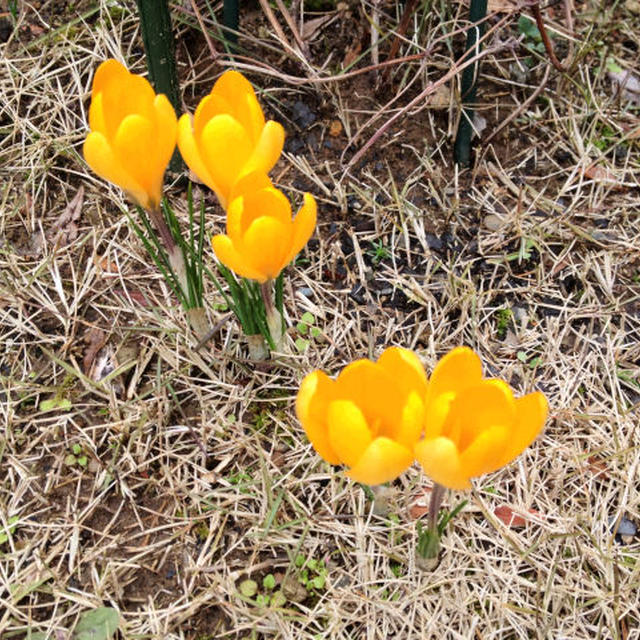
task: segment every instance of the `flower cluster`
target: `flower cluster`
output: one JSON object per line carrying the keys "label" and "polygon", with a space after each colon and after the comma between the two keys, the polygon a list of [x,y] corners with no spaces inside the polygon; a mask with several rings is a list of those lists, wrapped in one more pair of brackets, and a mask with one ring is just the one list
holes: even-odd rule
{"label": "flower cluster", "polygon": [[454,349],[439,361],[429,381],[415,353],[396,347],[385,349],[376,363],[366,360],[352,362],[333,380],[319,370],[309,374],[303,381],[297,397],[296,409],[299,419],[318,454],[329,463],[347,465],[349,477],[359,482],[374,485],[393,480],[417,460],[426,474],[439,484],[452,489],[470,488],[470,478],[496,470],[514,459],[537,437],[547,417],[547,403],[543,393],[535,392],[516,399],[508,385],[501,380],[483,378],[480,359],[471,349],[464,347]]}
{"label": "flower cluster", "polygon": [[266,121],[251,84],[237,71],[227,71],[218,80],[209,94],[201,100],[193,117],[185,113],[178,122],[173,108],[164,95],[156,95],[147,79],[131,73],[115,59],[102,62],[94,76],[89,117],[90,132],[84,144],[84,155],[88,164],[98,175],[122,188],[132,200],[148,211],[157,210],[160,205],[164,172],[177,143],[183,159],[197,177],[212,189],[227,212],[227,234],[214,237],[213,246],[219,261],[237,274],[262,283],[275,278],[308,241],[316,225],[316,203],[311,194],[304,194],[304,203],[294,220],[289,202],[282,192],[273,186],[267,175],[279,159],[284,144],[284,130],[278,122]]}

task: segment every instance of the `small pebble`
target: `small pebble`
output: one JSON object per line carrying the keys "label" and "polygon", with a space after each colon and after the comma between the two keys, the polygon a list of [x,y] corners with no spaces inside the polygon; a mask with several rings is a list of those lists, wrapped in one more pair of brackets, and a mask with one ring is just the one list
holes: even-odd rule
{"label": "small pebble", "polygon": [[485,227],[491,231],[497,231],[503,227],[504,223],[503,219],[494,214],[490,214],[484,217],[483,222]]}

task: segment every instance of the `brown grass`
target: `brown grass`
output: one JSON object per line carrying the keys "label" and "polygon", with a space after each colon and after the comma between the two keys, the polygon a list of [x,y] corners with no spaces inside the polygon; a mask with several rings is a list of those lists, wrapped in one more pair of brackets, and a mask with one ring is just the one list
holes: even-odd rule
{"label": "brown grass", "polygon": [[[290,193],[309,188],[321,203],[318,231],[304,262],[290,268],[285,305],[291,330],[287,350],[265,368],[248,363],[237,325],[228,321],[211,347],[196,354],[181,311],[122,215],[124,196],[89,172],[80,156],[92,71],[105,57],[118,56],[140,73],[144,65],[135,14],[106,4],[73,24],[69,15],[49,19],[52,2],[22,6],[17,32],[0,50],[0,419],[0,525],[15,528],[0,550],[0,638],[25,637],[28,630],[68,639],[80,614],[100,605],[120,610],[122,638],[324,638],[338,639],[433,638],[640,638],[639,538],[619,544],[609,522],[622,516],[640,522],[638,403],[640,398],[639,111],[612,88],[604,63],[609,56],[629,70],[639,69],[640,17],[618,2],[604,9],[592,0],[579,5],[569,39],[562,10],[546,15],[562,60],[571,41],[570,73],[551,72],[539,99],[527,101],[546,73],[544,58],[526,63],[513,12],[488,40],[482,68],[481,114],[489,121],[483,139],[513,112],[517,116],[486,144],[479,143],[474,171],[455,171],[450,156],[458,109],[455,85],[410,107],[371,148],[366,165],[347,163],[380,126],[454,66],[463,36],[450,43],[443,36],[464,27],[465,6],[436,2],[430,14],[419,11],[402,40],[399,56],[430,54],[393,68],[394,86],[375,94],[373,73],[333,75],[349,51],[362,58],[351,71],[371,64],[367,17],[378,7],[380,62],[401,12],[392,2],[348,7],[311,42],[308,56],[295,51],[295,38],[280,21],[292,50],[288,55],[259,9],[243,15],[245,65],[269,110],[303,146],[279,164],[275,176]],[[467,506],[447,532],[441,566],[431,575],[415,567],[416,521],[429,481],[414,467],[393,484],[386,515],[375,515],[369,495],[317,458],[291,410],[300,379],[315,367],[333,373],[355,358],[373,356],[392,343],[415,349],[429,371],[444,352],[462,343],[479,351],[489,373],[507,379],[519,393],[542,388],[550,401],[551,415],[543,435],[515,464],[476,481]],[[219,72],[197,31],[194,15],[180,3],[175,9],[183,98],[191,110]],[[287,588],[284,607],[261,607],[238,591],[244,579],[261,580],[270,573]],[[326,586],[296,594],[298,554],[327,564]],[[296,324],[305,311],[313,312],[321,333],[302,354],[295,349]],[[306,132],[288,119],[297,100],[309,105],[317,120]],[[524,528],[507,527],[493,512],[506,505],[529,520]],[[213,286],[205,293],[212,323],[225,314]],[[200,187],[195,196],[208,198],[210,232],[221,229],[221,213]],[[60,219],[82,185],[85,191],[78,217]],[[167,192],[180,210],[185,191],[176,183]],[[47,400],[68,401],[68,408],[45,409]],[[327,133],[332,120],[342,123],[339,137]],[[75,446],[87,464],[69,464]],[[454,506],[463,496],[449,493],[444,506]],[[205,3],[199,3],[204,22],[211,23]]]}

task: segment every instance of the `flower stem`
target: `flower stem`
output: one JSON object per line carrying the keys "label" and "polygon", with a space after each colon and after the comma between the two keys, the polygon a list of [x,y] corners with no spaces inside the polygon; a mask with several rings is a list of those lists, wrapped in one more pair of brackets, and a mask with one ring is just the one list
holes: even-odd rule
{"label": "flower stem", "polygon": [[438,521],[438,517],[440,509],[445,492],[445,487],[436,483],[435,483],[432,488],[429,507],[428,524],[429,529],[433,531],[437,531]]}
{"label": "flower stem", "polygon": [[445,488],[437,483],[433,485],[431,493],[427,525],[425,529],[418,528],[417,560],[419,567],[427,571],[431,571],[438,567],[440,551],[440,533],[438,523],[440,509],[445,492]]}

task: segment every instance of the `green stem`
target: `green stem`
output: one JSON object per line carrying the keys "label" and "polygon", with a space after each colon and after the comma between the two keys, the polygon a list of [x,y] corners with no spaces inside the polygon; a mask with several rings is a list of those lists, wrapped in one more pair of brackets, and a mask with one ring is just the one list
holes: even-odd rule
{"label": "green stem", "polygon": [[[476,100],[477,76],[479,69],[479,63],[477,62],[465,68],[462,74],[461,89],[462,111],[454,148],[454,161],[462,167],[469,167],[471,163],[471,142],[473,130],[473,121],[474,111],[473,106]],[[479,42],[484,33],[485,27],[484,21],[487,11],[487,0],[471,0],[470,11],[470,20],[472,24],[467,31],[466,52],[460,63],[462,63],[476,55],[480,48]]]}
{"label": "green stem", "polygon": [[226,43],[230,52],[234,53],[237,49],[237,34],[239,27],[239,4],[238,0],[224,0],[223,9],[223,15],[224,35]]}
{"label": "green stem", "polygon": [[[178,84],[175,61],[174,44],[168,0],[137,0],[141,25],[141,29],[150,79],[157,93],[166,95],[178,114],[180,110]],[[182,170],[182,162],[179,154],[176,150],[169,165],[171,170],[177,172]]]}

